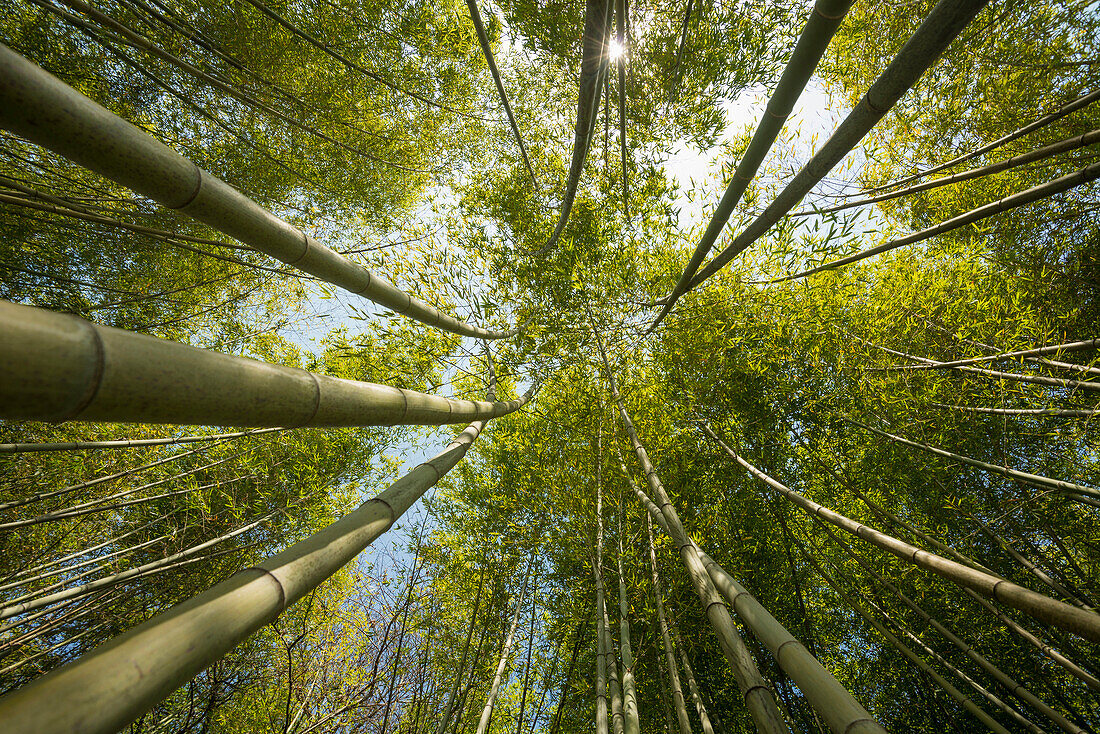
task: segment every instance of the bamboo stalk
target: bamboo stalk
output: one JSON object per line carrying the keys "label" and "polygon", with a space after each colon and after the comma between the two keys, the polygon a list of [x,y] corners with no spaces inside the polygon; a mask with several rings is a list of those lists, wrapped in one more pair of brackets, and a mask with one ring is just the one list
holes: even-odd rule
{"label": "bamboo stalk", "polygon": [[[769,650],[782,670],[796,683],[808,701],[835,734],[865,731],[881,733],[885,731],[865,708],[827,671],[815,657],[738,582],[695,543],[705,568],[717,589],[727,600],[744,623]],[[626,472],[624,465],[623,470],[632,489],[653,518],[667,531],[667,525],[657,505],[637,486]]]}
{"label": "bamboo stalk", "polygon": [[531,178],[533,189],[537,193],[540,189],[525,145],[513,112],[502,78],[498,69],[486,30],[478,7],[477,0],[467,0],[470,16],[490,72],[498,91],[499,96],[524,162]]}
{"label": "bamboo stalk", "polygon": [[[646,332],[652,332],[672,309],[679,298],[690,289],[692,280],[705,258],[721,235],[731,215],[758,171],[811,77],[854,0],[817,0],[808,17],[790,58],[770,98],[751,140],[689,261],[660,312]],[[691,13],[691,4],[689,0],[687,15]]]}
{"label": "bamboo stalk", "polygon": [[605,600],[603,607],[603,641],[607,665],[609,696],[611,707],[611,729],[614,734],[624,734],[625,730],[622,687],[619,676],[615,642],[611,630],[606,599],[606,588],[604,588]]}
{"label": "bamboo stalk", "polygon": [[963,591],[1010,629],[1072,675],[1083,682],[1093,691],[1100,692],[1100,680],[1060,652],[1045,643],[986,599],[969,588],[964,588]]}
{"label": "bamboo stalk", "polygon": [[[922,230],[842,258],[790,275],[758,282],[772,284],[795,280],[864,260],[882,253],[928,239],[990,217],[1092,182],[1100,176],[1100,162],[1085,167],[1073,173],[986,204]],[[951,363],[941,363],[933,366],[940,368]]]}
{"label": "bamboo stalk", "polygon": [[20,601],[28,597],[19,597],[16,602],[0,608],[0,620],[5,619],[73,598],[86,595],[100,589],[116,586],[125,581],[144,575],[150,571],[166,567],[182,559],[195,555],[208,548],[242,534],[258,526],[280,512],[275,510],[248,524],[220,536],[193,546],[163,558],[77,586],[71,586],[65,590],[43,596],[38,596],[28,601]]}
{"label": "bamboo stalk", "polygon": [[714,729],[703,701],[687,654],[674,619],[670,619],[669,623],[673,633],[673,638],[680,655],[680,660],[692,700],[700,720],[702,731],[706,734],[714,734]]}
{"label": "bamboo stalk", "polygon": [[607,64],[607,42],[613,5],[612,0],[586,0],[584,28],[582,39],[582,55],[572,157],[558,219],[553,231],[546,243],[533,253],[540,256],[555,247],[568,221],[575,200],[580,178],[591,143],[593,129],[597,119],[600,96],[605,78],[604,71]]}
{"label": "bamboo stalk", "polygon": [[1051,345],[1025,350],[1020,350],[945,362],[937,362],[933,364],[924,363],[913,365],[897,365],[884,368],[891,371],[906,370],[919,370],[940,369],[1000,360],[1032,357],[1041,355],[1084,350],[1100,347],[1100,338],[1095,338],[1066,343]]}
{"label": "bamboo stalk", "polygon": [[895,585],[878,573],[848,545],[839,539],[831,529],[821,521],[817,519],[823,526],[827,534],[867,573],[877,582],[888,589],[927,624],[931,625],[935,630],[1013,695],[1044,715],[1068,734],[1087,734],[1084,730],[1053,709],[957,636],[948,628],[933,617]]}
{"label": "bamboo stalk", "polygon": [[113,114],[0,43],[0,125],[16,133],[165,206],[177,210],[291,266],[415,320],[458,334],[488,339],[513,337],[518,330],[499,332],[468,325],[411,296],[320,243],[268,211],[220,179],[202,169],[167,146]]}
{"label": "bamboo stalk", "polygon": [[[126,448],[135,448],[149,446],[171,445],[213,441],[284,431],[289,429],[279,427],[229,433],[146,439],[129,439],[97,441],[46,443],[0,443],[0,453],[40,452]],[[9,505],[0,505],[2,510]]]}
{"label": "bamboo stalk", "polygon": [[459,664],[455,672],[453,682],[446,699],[443,714],[436,729],[436,734],[444,734],[454,714],[454,703],[462,677],[465,671],[467,658],[480,606],[484,584],[486,568],[483,562],[479,577],[479,584],[471,614],[470,621]]}
{"label": "bamboo stalk", "polygon": [[627,0],[616,0],[616,34],[620,52],[617,67],[620,151],[623,198],[623,215],[625,220],[629,220],[629,172],[627,158],[628,154],[626,124],[626,64],[628,53],[628,41],[625,30],[628,7]]}
{"label": "bamboo stalk", "polygon": [[1030,409],[1012,409],[981,407],[972,407],[932,402],[932,406],[953,409],[965,412],[999,415],[1036,416],[1071,417],[1091,417],[1098,414],[1100,410],[1092,409],[1056,409],[1052,408]]}
{"label": "bamboo stalk", "polygon": [[997,577],[925,551],[833,511],[788,488],[743,459],[712,432],[711,438],[732,458],[750,473],[809,514],[820,518],[886,551],[911,564],[932,572],[1011,607],[1027,613],[1039,620],[1068,631],[1095,642],[1100,642],[1100,615],[1079,608],[1051,598]]}
{"label": "bamboo stalk", "polygon": [[656,560],[655,549],[653,541],[652,523],[647,516],[647,526],[652,584],[657,614],[665,656],[665,661],[669,679],[669,689],[679,728],[680,734],[692,734],[684,697],[662,600],[663,595]]}
{"label": "bamboo stalk", "polygon": [[935,671],[927,663],[876,620],[860,605],[843,591],[836,580],[827,572],[819,561],[798,541],[798,547],[804,558],[814,566],[830,588],[852,609],[887,640],[897,650],[931,678],[940,687],[990,730],[996,734],[1011,734],[1003,726]]}
{"label": "bamboo stalk", "polygon": [[184,457],[207,451],[224,442],[219,440],[209,445],[171,455],[145,464],[108,475],[101,476],[90,480],[56,490],[38,493],[16,500],[0,504],[0,510],[6,510],[81,490],[88,489],[101,484],[135,474],[155,467],[174,462]]}
{"label": "bamboo stalk", "polygon": [[902,633],[906,637],[919,646],[924,652],[942,665],[971,687],[994,706],[1033,734],[1045,734],[1045,730],[1025,717],[1021,713],[980,684],[964,671],[954,665],[930,647],[920,638],[887,613],[865,595],[861,594],[865,602]]}
{"label": "bamboo stalk", "polygon": [[496,698],[499,692],[504,673],[509,661],[509,656],[524,605],[529,581],[534,565],[535,555],[532,553],[516,603],[516,607],[511,624],[503,645],[494,677],[490,686],[486,703],[484,707],[475,734],[486,734],[495,705]]}
{"label": "bamboo stalk", "polygon": [[592,329],[608,379],[610,391],[618,407],[621,421],[634,448],[636,456],[650,487],[661,503],[660,508],[708,619],[718,638],[726,658],[734,672],[744,702],[760,734],[789,731],[777,707],[773,691],[765,682],[735,626],[729,612],[706,571],[697,549],[684,531],[677,513],[642,444],[623,402],[600,336],[593,322]]}
{"label": "bamboo stalk", "polygon": [[596,479],[595,483],[596,499],[595,517],[596,525],[594,549],[591,559],[594,584],[595,602],[596,651],[596,700],[595,727],[597,734],[608,734],[612,708],[609,695],[610,682],[608,672],[608,646],[605,639],[607,632],[605,624],[606,612],[606,597],[603,590],[602,567],[603,531],[602,508],[603,501],[602,482],[602,453],[599,448],[602,437],[602,424],[596,435],[597,450],[596,455]]}
{"label": "bamboo stalk", "polygon": [[989,0],[940,0],[853,110],[808,163],[803,167],[764,211],[733,239],[731,243],[690,281],[687,290],[695,288],[755,242],[805,197],[814,186],[832,170],[919,79],[986,4]]}
{"label": "bamboo stalk", "polygon": [[[1041,375],[1031,375],[1014,373],[968,366],[957,366],[950,368],[957,371],[981,375],[988,378],[1004,379],[1056,387],[1094,391],[1100,391],[1100,382],[1093,382],[1050,377]],[[903,357],[935,367],[940,364],[937,360],[933,360],[913,355],[869,342],[858,337],[852,337],[858,341],[865,343],[887,353]]]}
{"label": "bamboo stalk", "polygon": [[790,214],[793,217],[810,216],[827,214],[876,203],[976,178],[990,175],[1094,144],[1100,141],[1100,130],[1093,130],[1009,158],[999,162],[960,172],[892,192],[822,209],[810,209]]}
{"label": "bamboo stalk", "polygon": [[631,644],[631,632],[629,618],[630,609],[623,567],[622,514],[620,507],[619,515],[619,551],[617,556],[618,574],[621,654],[623,667],[622,684],[623,698],[624,728],[625,734],[639,734],[640,724],[634,673],[634,660]]}
{"label": "bamboo stalk", "polygon": [[485,402],[449,399],[376,384],[346,380],[199,349],[174,342],[102,326],[72,316],[0,301],[0,418],[64,421],[66,420],[251,426],[330,426],[418,424],[438,425],[498,417],[519,408],[521,401]]}
{"label": "bamboo stalk", "polygon": [[1050,478],[995,465],[948,451],[920,442],[912,441],[845,417],[845,421],[902,445],[920,449],[929,453],[959,462],[1029,484],[1060,491],[1076,493],[1095,497],[1100,496],[1100,489],[1075,483]]}
{"label": "bamboo stalk", "polygon": [[352,559],[388,528],[449,470],[455,466],[484,427],[484,421],[474,421],[437,456],[413,469],[378,495],[338,521],[252,568],[246,569],[188,601],[152,619],[81,658],[0,699],[0,719],[14,730],[114,733],[284,611]]}
{"label": "bamboo stalk", "polygon": [[921,172],[870,190],[866,193],[875,193],[885,189],[903,185],[954,166],[960,163],[980,156],[1052,123],[1078,110],[1086,107],[1100,99],[1100,89],[1083,95],[1053,111],[979,148]]}

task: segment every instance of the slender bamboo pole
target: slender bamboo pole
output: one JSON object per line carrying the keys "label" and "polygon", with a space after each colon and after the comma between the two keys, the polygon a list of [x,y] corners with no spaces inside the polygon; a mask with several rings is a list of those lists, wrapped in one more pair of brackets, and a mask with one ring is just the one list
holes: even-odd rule
{"label": "slender bamboo pole", "polygon": [[558,220],[548,241],[533,254],[541,255],[556,246],[567,223],[575,200],[580,178],[591,143],[593,130],[598,116],[598,107],[608,59],[607,43],[613,5],[612,0],[586,0],[584,28],[582,39],[582,55],[572,157]]}
{"label": "slender bamboo pole", "polygon": [[466,117],[485,120],[485,118],[444,105],[415,92],[405,89],[357,63],[325,44],[315,37],[298,27],[285,17],[258,0],[246,0],[263,14],[322,52],[341,62],[346,67],[353,70],[394,91],[434,107]]}
{"label": "slender bamboo pole", "polygon": [[169,208],[175,209],[291,266],[420,322],[458,334],[488,339],[513,337],[518,330],[499,332],[468,325],[415,298],[349,260],[269,212],[220,179],[202,169],[167,146],[113,114],[0,43],[0,125]]}
{"label": "slender bamboo pole", "polygon": [[222,445],[223,441],[218,441],[209,445],[186,451],[173,454],[166,457],[118,472],[109,475],[105,475],[56,490],[38,493],[0,504],[0,510],[6,510],[77,491],[88,489],[101,484],[138,473],[155,467],[164,465],[195,454],[208,451],[216,446]]}
{"label": "slender bamboo pole", "polygon": [[498,91],[499,96],[524,162],[531,178],[533,189],[537,193],[540,189],[525,145],[513,112],[502,78],[498,69],[487,33],[478,7],[477,0],[467,0],[471,20],[473,24],[489,69]]}
{"label": "slender bamboo pole", "polygon": [[626,65],[629,51],[625,28],[628,11],[628,0],[616,0],[616,33],[620,56],[617,61],[617,67],[619,126],[621,168],[623,199],[623,213],[624,219],[629,220],[629,180],[628,155],[626,124]]}
{"label": "slender bamboo pole", "polygon": [[1055,110],[999,138],[972,151],[921,172],[867,191],[866,193],[873,193],[903,185],[954,166],[967,160],[971,160],[1056,121],[1090,105],[1100,99],[1100,88],[1089,93],[1084,94]]}
{"label": "slender bamboo pole", "polygon": [[631,644],[631,632],[629,618],[630,608],[623,566],[622,519],[621,506],[618,514],[619,528],[619,551],[617,556],[619,599],[621,656],[623,667],[622,684],[623,696],[624,730],[625,734],[639,734],[640,724],[634,673],[634,660]]}
{"label": "slender bamboo pole", "polygon": [[1075,483],[1050,478],[995,465],[941,449],[921,442],[912,441],[845,417],[845,421],[899,444],[920,449],[926,452],[966,464],[1016,480],[1046,488],[1092,496],[1100,496],[1100,489]]}
{"label": "slender bamboo pole", "polygon": [[1100,410],[1092,409],[1058,409],[1052,408],[1030,409],[1014,409],[964,406],[931,402],[930,404],[936,407],[958,410],[963,412],[999,415],[1069,417],[1073,418],[1090,417],[1100,414]]}
{"label": "slender bamboo pole", "polygon": [[334,378],[297,369],[204,350],[170,341],[93,324],[76,317],[0,301],[0,418],[55,421],[76,420],[89,421],[274,426],[340,426],[415,423],[437,425],[498,417],[519,408],[520,401],[494,402],[459,401],[391,387]]}
{"label": "slender bamboo pole", "polygon": [[[835,734],[843,734],[863,731],[881,734],[885,731],[871,715],[821,664],[815,657],[738,582],[696,544],[697,550],[707,572],[718,590],[734,608],[740,618],[767,647],[781,668],[798,686],[811,705]],[[668,527],[658,507],[633,481],[623,465],[623,471],[632,489],[649,513],[667,533]]]}
{"label": "slender bamboo pole", "polygon": [[608,605],[606,601],[606,587],[604,587],[605,601],[603,608],[603,641],[607,665],[609,696],[611,707],[611,729],[614,734],[624,734],[625,731],[622,688],[619,676],[615,642],[611,630],[611,626],[607,609]]}
{"label": "slender bamboo pole", "polygon": [[504,674],[509,662],[509,656],[524,605],[529,581],[534,567],[535,554],[533,552],[524,575],[522,585],[516,601],[516,607],[511,624],[503,645],[494,677],[490,686],[486,703],[484,707],[475,734],[486,734]]}
{"label": "slender bamboo pole", "polygon": [[650,565],[653,591],[665,657],[666,667],[669,679],[669,689],[679,728],[680,734],[691,734],[691,728],[669,631],[662,600],[663,594],[660,582],[653,539],[652,522],[646,517],[649,543]]}
{"label": "slender bamboo pole", "polygon": [[986,599],[969,588],[964,588],[964,592],[1019,636],[1040,651],[1047,657],[1078,679],[1085,683],[1089,688],[1096,692],[1100,692],[1100,679],[1085,670],[1072,660],[1040,639],[1013,619],[1005,614]]}
{"label": "slender bamboo pole", "polygon": [[820,519],[814,518],[831,538],[867,573],[878,583],[888,589],[927,624],[932,626],[935,630],[1013,695],[1044,715],[1068,734],[1087,734],[1084,730],[1053,709],[1034,694],[1000,669],[956,635],[947,627],[933,617],[895,585],[875,571],[864,559],[845,543]]}
{"label": "slender bamboo pole", "polygon": [[923,650],[925,654],[934,659],[977,692],[996,708],[1014,720],[1016,723],[1034,734],[1046,734],[1044,729],[1025,717],[1021,713],[976,681],[969,675],[931,648],[925,642],[865,595],[861,594],[863,601],[889,622],[907,638]]}
{"label": "slender bamboo pole", "polygon": [[[818,0],[810,12],[797,43],[748,146],[687,265],[667,299],[662,310],[646,332],[652,332],[672,309],[679,298],[689,289],[689,285],[707,255],[712,249],[724,230],[729,219],[760,167],[775,141],[854,0]],[[689,0],[687,15],[691,13],[691,4]]]}
{"label": "slender bamboo pole", "polygon": [[596,654],[597,671],[596,694],[596,720],[595,725],[597,734],[608,734],[614,717],[608,661],[609,647],[607,643],[606,608],[606,598],[603,579],[603,541],[604,535],[603,512],[602,451],[602,422],[596,431],[595,470],[595,492],[596,496],[595,517],[595,535],[594,550],[591,559],[595,596]]}
{"label": "slender bamboo pole", "polygon": [[516,727],[516,734],[522,734],[524,716],[532,669],[532,654],[536,625],[537,597],[537,587],[531,595],[531,610],[529,623],[525,669]]}
{"label": "slender bamboo pole", "polygon": [[1010,734],[1008,730],[977,705],[929,666],[927,662],[905,645],[862,607],[844,592],[832,575],[827,572],[819,561],[811,555],[801,542],[796,540],[800,551],[804,558],[815,567],[820,575],[841,599],[872,627],[877,631],[897,650],[931,678],[940,687],[990,730],[996,734]]}
{"label": "slender bamboo pole", "polygon": [[0,607],[0,620],[91,593],[100,589],[116,586],[125,581],[145,575],[149,572],[171,566],[179,560],[193,556],[209,548],[238,536],[262,524],[282,510],[275,510],[254,521],[215,538],[205,541],[163,558],[83,584],[73,586],[51,594],[34,596],[26,595],[15,600],[7,606]]}
{"label": "slender bamboo pole", "polygon": [[611,393],[618,406],[620,418],[634,448],[636,456],[650,487],[661,503],[661,511],[702,604],[706,615],[734,672],[744,702],[760,734],[785,732],[789,731],[780,714],[771,688],[766,684],[734,624],[729,612],[706,570],[698,551],[682,527],[677,513],[642,444],[623,402],[600,336],[593,321],[592,329],[607,376]]}
{"label": "slender bamboo pole", "polygon": [[940,0],[853,110],[820,149],[758,217],[733,239],[730,244],[691,280],[687,290],[695,288],[755,242],[805,197],[808,192],[838,164],[934,63],[954,39],[987,4],[988,0]]}
{"label": "slender bamboo pole", "polygon": [[60,731],[114,734],[259,628],[268,623],[355,557],[390,526],[462,458],[484,427],[484,421],[474,421],[437,456],[413,469],[378,495],[338,521],[252,568],[242,570],[222,583],[152,619],[81,658],[0,699],[0,719],[15,731]]}
{"label": "slender bamboo pole", "polygon": [[[1073,173],[986,204],[919,231],[839,259],[793,274],[758,282],[772,284],[796,280],[861,261],[885,252],[922,241],[990,217],[1092,182],[1100,176],[1100,162],[1085,167]],[[945,363],[937,363],[935,367],[943,367]]]}
{"label": "slender bamboo pole", "polygon": [[[1035,375],[1021,374],[980,368],[968,366],[958,366],[950,368],[956,371],[982,375],[988,378],[1004,379],[1050,386],[1095,391],[1100,391],[1100,382],[1093,382],[1050,377],[1041,375]],[[900,356],[933,366],[940,365],[938,361],[925,358],[881,346],[853,336],[855,340],[865,343],[887,353]]]}
{"label": "slender bamboo pole", "polygon": [[[98,441],[47,443],[16,443],[0,444],[0,453],[43,452],[127,448],[208,442],[283,431],[288,429],[279,427],[230,433],[146,439],[130,439]],[[4,509],[8,504],[0,505],[0,509]]]}
{"label": "slender bamboo pole", "polygon": [[674,619],[670,618],[669,623],[672,630],[674,641],[680,655],[680,660],[693,703],[697,711],[704,734],[714,734],[714,729],[703,701],[687,654]]}
{"label": "slender bamboo pole", "polygon": [[811,216],[831,213],[876,203],[976,178],[990,175],[1094,144],[1100,141],[1100,130],[1093,130],[1009,158],[999,162],[960,172],[884,194],[821,209],[810,209],[794,213],[789,216]]}
{"label": "slender bamboo pole", "polygon": [[467,657],[476,623],[485,581],[486,565],[483,563],[479,576],[479,584],[471,614],[467,633],[458,667],[455,671],[453,681],[446,699],[443,713],[436,728],[436,734],[444,734],[454,714],[454,704],[460,683],[465,673]]}
{"label": "slender bamboo pole", "polygon": [[1068,631],[1095,642],[1100,642],[1100,615],[1081,609],[1030,590],[1008,581],[925,551],[833,511],[788,488],[743,459],[731,449],[714,433],[704,426],[704,431],[732,458],[750,473],[812,516],[816,516],[890,553],[911,564],[930,571],[1011,607],[1027,613],[1039,620]]}

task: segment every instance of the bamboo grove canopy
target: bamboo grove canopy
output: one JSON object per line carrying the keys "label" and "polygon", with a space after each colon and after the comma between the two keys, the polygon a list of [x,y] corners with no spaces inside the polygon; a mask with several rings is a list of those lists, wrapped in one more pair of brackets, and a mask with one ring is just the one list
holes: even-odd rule
{"label": "bamboo grove canopy", "polygon": [[1092,0],[855,2],[849,0],[382,2],[350,0],[12,0],[0,9],[0,732],[493,734],[1089,732],[1100,730],[1100,432],[1100,10]]}

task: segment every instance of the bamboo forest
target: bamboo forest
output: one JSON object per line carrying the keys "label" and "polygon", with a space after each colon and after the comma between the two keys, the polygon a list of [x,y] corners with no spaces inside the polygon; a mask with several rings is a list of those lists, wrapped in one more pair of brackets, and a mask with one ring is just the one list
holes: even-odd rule
{"label": "bamboo forest", "polygon": [[1100,733],[1100,2],[1085,0],[5,0],[0,3],[0,734],[927,734]]}

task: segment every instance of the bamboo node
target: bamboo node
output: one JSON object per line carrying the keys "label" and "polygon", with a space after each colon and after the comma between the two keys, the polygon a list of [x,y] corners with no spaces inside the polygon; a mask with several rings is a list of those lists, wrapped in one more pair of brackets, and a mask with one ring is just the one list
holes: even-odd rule
{"label": "bamboo node", "polygon": [[76,418],[91,404],[96,396],[101,385],[105,367],[105,350],[101,336],[95,325],[89,321],[74,315],[73,318],[77,320],[82,326],[90,331],[93,351],[92,359],[94,360],[92,376],[84,395],[72,410],[67,414],[62,414],[56,422],[62,422]]}

